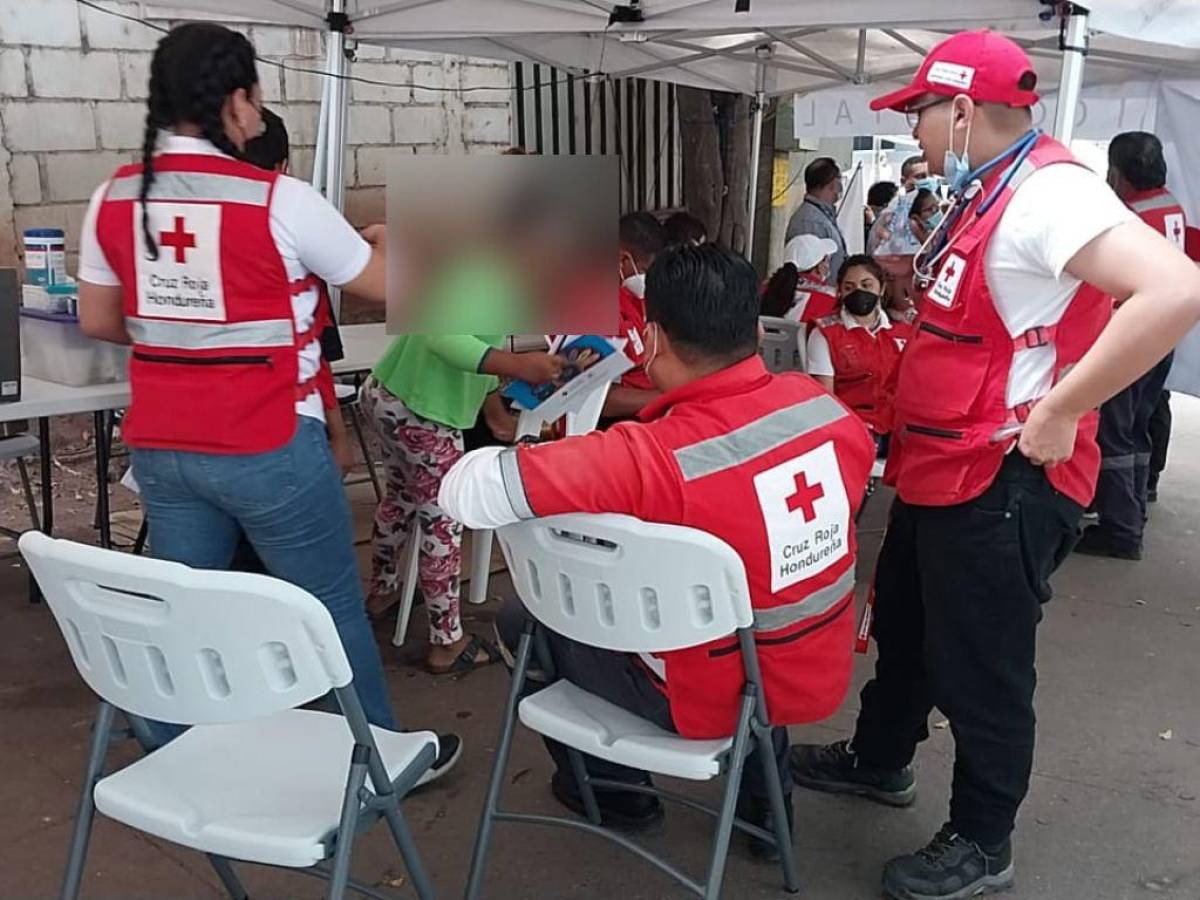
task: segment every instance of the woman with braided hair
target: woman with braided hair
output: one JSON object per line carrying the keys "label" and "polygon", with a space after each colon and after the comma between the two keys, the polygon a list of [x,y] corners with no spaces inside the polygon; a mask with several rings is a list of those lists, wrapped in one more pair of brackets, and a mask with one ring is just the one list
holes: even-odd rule
{"label": "woman with braided hair", "polygon": [[[293,178],[257,167],[242,157],[247,143],[263,132],[262,103],[253,47],[243,35],[213,23],[189,23],[171,30],[159,43],[152,60],[142,163],[122,167],[94,193],[84,225],[79,266],[81,330],[93,337],[133,345],[129,373],[133,399],[123,428],[151,528],[153,554],[200,568],[227,568],[240,531],[245,533],[270,572],[308,590],[328,607],[341,636],[367,718],[380,727],[396,728],[377,645],[365,614],[363,594],[352,543],[350,511],[325,431],[322,394],[333,389],[318,337],[325,324],[318,303],[320,280],[381,303],[385,298],[386,266],[380,225],[366,232],[380,241],[370,245],[315,189]],[[457,736],[444,737],[438,774],[455,761],[461,748]],[[169,727],[157,726],[160,739],[172,737]]]}

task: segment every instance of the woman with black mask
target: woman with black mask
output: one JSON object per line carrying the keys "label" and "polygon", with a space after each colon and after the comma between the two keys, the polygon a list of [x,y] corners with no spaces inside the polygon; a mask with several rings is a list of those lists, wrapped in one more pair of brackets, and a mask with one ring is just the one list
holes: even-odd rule
{"label": "woman with black mask", "polygon": [[808,338],[808,372],[861,417],[874,436],[879,457],[886,456],[891,414],[888,385],[911,331],[908,322],[892,320],[883,309],[882,296],[887,274],[871,256],[855,255],[846,259],[839,271],[837,281],[839,308],[837,312],[817,321]]}

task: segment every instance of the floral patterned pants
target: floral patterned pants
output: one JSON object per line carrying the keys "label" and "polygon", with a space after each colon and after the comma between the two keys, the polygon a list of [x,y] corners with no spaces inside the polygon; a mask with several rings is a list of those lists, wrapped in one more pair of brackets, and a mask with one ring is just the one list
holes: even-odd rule
{"label": "floral patterned pants", "polygon": [[372,572],[368,596],[393,593],[399,589],[402,568],[414,526],[420,529],[418,580],[429,616],[431,644],[450,645],[464,636],[460,614],[460,581],[462,550],[462,525],[446,516],[437,505],[438,490],[445,474],[464,453],[462,431],[417,416],[372,377],[362,388],[362,407],[381,439],[387,473],[386,488],[374,519]]}

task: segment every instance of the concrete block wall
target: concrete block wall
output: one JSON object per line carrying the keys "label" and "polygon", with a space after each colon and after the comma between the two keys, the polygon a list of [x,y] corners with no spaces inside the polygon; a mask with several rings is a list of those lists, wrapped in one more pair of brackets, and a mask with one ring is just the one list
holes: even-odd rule
{"label": "concrete block wall", "polygon": [[[88,197],[117,166],[140,157],[151,54],[161,34],[152,28],[65,0],[0,0],[0,267],[20,264],[20,233],[28,227],[58,227],[66,229],[70,272],[75,271],[80,230]],[[351,220],[361,223],[382,218],[387,167],[394,157],[422,153],[494,153],[510,144],[509,67],[501,62],[360,45],[350,72],[366,81],[352,81],[346,152],[346,210]],[[265,101],[287,122],[292,142],[292,173],[307,180],[311,174],[323,77],[308,71],[324,68],[324,36],[316,31],[251,24],[243,26],[260,56],[283,65],[258,64]],[[105,7],[138,18],[142,4],[102,0]]]}

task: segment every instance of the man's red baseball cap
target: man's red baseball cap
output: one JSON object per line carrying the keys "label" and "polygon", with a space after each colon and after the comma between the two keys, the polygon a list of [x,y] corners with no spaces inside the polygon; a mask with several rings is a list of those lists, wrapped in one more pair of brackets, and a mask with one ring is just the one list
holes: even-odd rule
{"label": "man's red baseball cap", "polygon": [[1030,107],[1040,99],[1035,90],[1037,77],[1033,65],[1024,50],[1009,38],[990,30],[961,32],[946,39],[931,49],[910,85],[871,101],[870,108],[875,111],[886,109],[904,112],[914,100],[924,95],[932,94],[950,97],[964,95],[977,102],[999,103],[1014,107]]}

